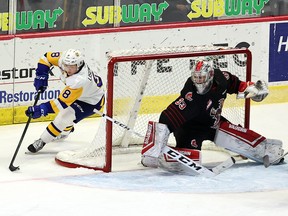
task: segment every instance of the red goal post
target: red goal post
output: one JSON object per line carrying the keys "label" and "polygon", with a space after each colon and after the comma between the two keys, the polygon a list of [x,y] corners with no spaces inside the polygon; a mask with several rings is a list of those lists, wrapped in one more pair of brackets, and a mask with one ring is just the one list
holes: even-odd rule
{"label": "red goal post", "polygon": [[[159,115],[178,95],[188,77],[191,76],[191,69],[196,58],[207,58],[213,60],[215,67],[228,71],[236,75],[243,81],[251,81],[252,53],[246,48],[240,49],[234,48],[206,46],[190,46],[188,47],[176,47],[139,50],[130,50],[114,52],[108,54],[107,74],[107,85],[105,114],[141,134],[145,135],[148,121],[158,121]],[[144,139],[120,127],[103,118],[97,133],[91,144],[85,148],[77,151],[59,152],[56,157],[56,162],[61,165],[68,167],[85,167],[110,172],[112,168],[112,152],[118,153],[122,152],[140,151]],[[243,126],[249,128],[250,108],[250,100],[237,100],[235,95],[229,96],[225,102],[222,114],[232,122]],[[216,150],[217,148],[214,144],[209,142],[202,148]],[[171,133],[169,140],[169,145],[176,144]]]}

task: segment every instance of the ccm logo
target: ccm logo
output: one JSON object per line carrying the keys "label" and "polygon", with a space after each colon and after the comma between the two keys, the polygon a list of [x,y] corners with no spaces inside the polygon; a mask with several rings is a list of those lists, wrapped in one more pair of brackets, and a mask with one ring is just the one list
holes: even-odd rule
{"label": "ccm logo", "polygon": [[176,159],[176,160],[181,162],[187,166],[195,169],[196,170],[201,170],[202,168],[203,167],[199,166],[195,163],[189,159],[181,155],[177,152],[172,150],[170,150],[166,152],[166,154],[174,159]]}

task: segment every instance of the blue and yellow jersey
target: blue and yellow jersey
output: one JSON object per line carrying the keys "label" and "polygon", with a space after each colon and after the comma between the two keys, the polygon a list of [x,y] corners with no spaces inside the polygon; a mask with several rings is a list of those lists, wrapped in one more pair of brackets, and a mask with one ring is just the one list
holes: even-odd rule
{"label": "blue and yellow jersey", "polygon": [[[85,62],[83,66],[80,71],[76,73],[71,76],[66,77],[65,73],[60,74],[54,73],[54,75],[61,79],[66,86],[62,91],[57,99],[50,101],[50,104],[54,112],[58,113],[57,112],[71,105],[74,101],[79,100],[93,105],[97,104],[102,99],[104,104],[104,92],[102,80],[100,76],[96,72],[91,70]],[[51,67],[54,66],[59,67],[61,71],[63,71],[61,68],[61,61],[60,63],[61,52],[48,52],[38,61],[38,67],[36,73],[48,73]]]}

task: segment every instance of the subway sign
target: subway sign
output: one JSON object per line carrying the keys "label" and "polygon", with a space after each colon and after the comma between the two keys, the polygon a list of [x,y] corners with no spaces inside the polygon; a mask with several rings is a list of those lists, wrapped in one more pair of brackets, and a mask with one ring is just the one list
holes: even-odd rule
{"label": "subway sign", "polygon": [[204,0],[206,1],[200,0],[195,0],[191,2],[191,10],[187,16],[190,20],[191,20],[202,17],[205,18],[217,17],[221,17],[224,16],[233,18],[233,16],[257,15],[260,15],[262,10],[264,7],[269,1],[270,0]]}
{"label": "subway sign", "polygon": [[[46,10],[26,11],[16,12],[15,23],[16,30],[21,30],[40,29],[48,28],[50,29],[55,28],[55,23],[60,16],[65,12],[62,8],[58,7],[57,9],[51,10]],[[3,31],[8,31],[9,29],[9,21],[13,20],[13,15],[8,13],[9,12],[3,12],[5,13],[0,13],[0,30]]]}
{"label": "subway sign", "polygon": [[154,3],[150,4],[149,3],[139,4],[133,4],[117,6],[111,5],[113,6],[91,6],[86,9],[86,18],[81,23],[86,27],[90,25],[99,24],[101,25],[119,23],[121,22],[126,23],[148,22],[155,21],[161,21],[161,17],[163,13],[170,5],[165,1],[159,4]]}

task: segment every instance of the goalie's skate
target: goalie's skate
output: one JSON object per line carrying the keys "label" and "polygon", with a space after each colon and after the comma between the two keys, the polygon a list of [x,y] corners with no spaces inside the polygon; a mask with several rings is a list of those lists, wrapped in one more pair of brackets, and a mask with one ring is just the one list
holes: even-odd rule
{"label": "goalie's skate", "polygon": [[46,143],[41,140],[41,138],[35,141],[33,142],[35,143],[30,144],[27,149],[32,153],[36,153],[42,149],[45,145]]}

